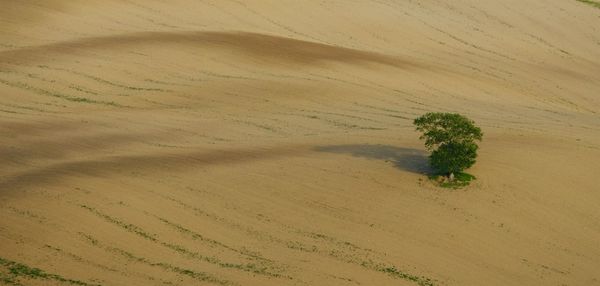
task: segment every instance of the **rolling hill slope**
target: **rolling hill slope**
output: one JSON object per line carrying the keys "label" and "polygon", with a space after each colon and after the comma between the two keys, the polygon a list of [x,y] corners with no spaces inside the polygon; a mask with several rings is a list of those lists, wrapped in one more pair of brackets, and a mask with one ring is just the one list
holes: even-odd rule
{"label": "rolling hill slope", "polygon": [[[600,285],[600,221],[598,179],[600,151],[600,9],[575,0],[530,1],[424,0],[325,1],[59,0],[0,1],[0,284],[12,285],[592,285]],[[429,111],[459,112],[473,118],[485,132],[477,165],[470,171],[479,179],[465,190],[438,189],[426,180],[427,155],[412,125],[412,119]]]}

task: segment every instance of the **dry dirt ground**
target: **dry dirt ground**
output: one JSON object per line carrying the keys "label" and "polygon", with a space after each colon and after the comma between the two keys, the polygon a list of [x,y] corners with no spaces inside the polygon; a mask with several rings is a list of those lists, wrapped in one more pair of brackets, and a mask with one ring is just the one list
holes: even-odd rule
{"label": "dry dirt ground", "polygon": [[[574,0],[379,0],[375,1],[185,0],[0,0],[0,285],[568,285],[600,285],[600,8]],[[477,165],[469,171],[479,179],[465,190],[438,189],[426,179],[427,155],[412,126],[412,119],[429,111],[459,112],[473,118],[485,132]]]}

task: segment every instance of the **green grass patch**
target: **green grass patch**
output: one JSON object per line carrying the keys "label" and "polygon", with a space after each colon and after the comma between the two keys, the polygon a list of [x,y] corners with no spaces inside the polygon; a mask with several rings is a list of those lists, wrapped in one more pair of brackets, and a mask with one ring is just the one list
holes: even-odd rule
{"label": "green grass patch", "polygon": [[583,3],[585,3],[594,7],[599,8],[600,8],[600,2],[595,1],[591,0],[576,0]]}
{"label": "green grass patch", "polygon": [[450,181],[447,176],[438,174],[434,174],[429,176],[430,181],[443,188],[457,189],[468,186],[470,183],[476,179],[476,177],[470,174],[463,172],[455,174],[454,180]]}

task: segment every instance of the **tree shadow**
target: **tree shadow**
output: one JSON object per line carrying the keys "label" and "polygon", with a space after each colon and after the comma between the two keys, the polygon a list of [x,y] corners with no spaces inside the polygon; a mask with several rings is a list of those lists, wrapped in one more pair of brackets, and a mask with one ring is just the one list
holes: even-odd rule
{"label": "tree shadow", "polygon": [[429,174],[433,172],[429,165],[428,153],[422,150],[384,145],[357,144],[355,145],[341,145],[319,146],[315,148],[315,151],[342,154],[350,154],[353,156],[380,160],[384,160],[387,162],[392,162],[396,168],[414,173],[425,174]]}

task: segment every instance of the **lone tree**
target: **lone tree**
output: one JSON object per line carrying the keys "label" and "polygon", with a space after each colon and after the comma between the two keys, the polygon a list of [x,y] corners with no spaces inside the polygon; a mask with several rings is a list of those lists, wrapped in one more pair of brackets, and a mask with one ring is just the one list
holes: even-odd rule
{"label": "lone tree", "polygon": [[453,180],[455,175],[472,166],[476,161],[478,145],[474,141],[481,141],[483,135],[480,128],[474,125],[473,121],[459,114],[447,113],[428,113],[415,119],[414,123],[416,130],[423,133],[420,139],[425,139],[425,146],[432,152],[430,156],[430,164],[440,175],[444,175]]}

